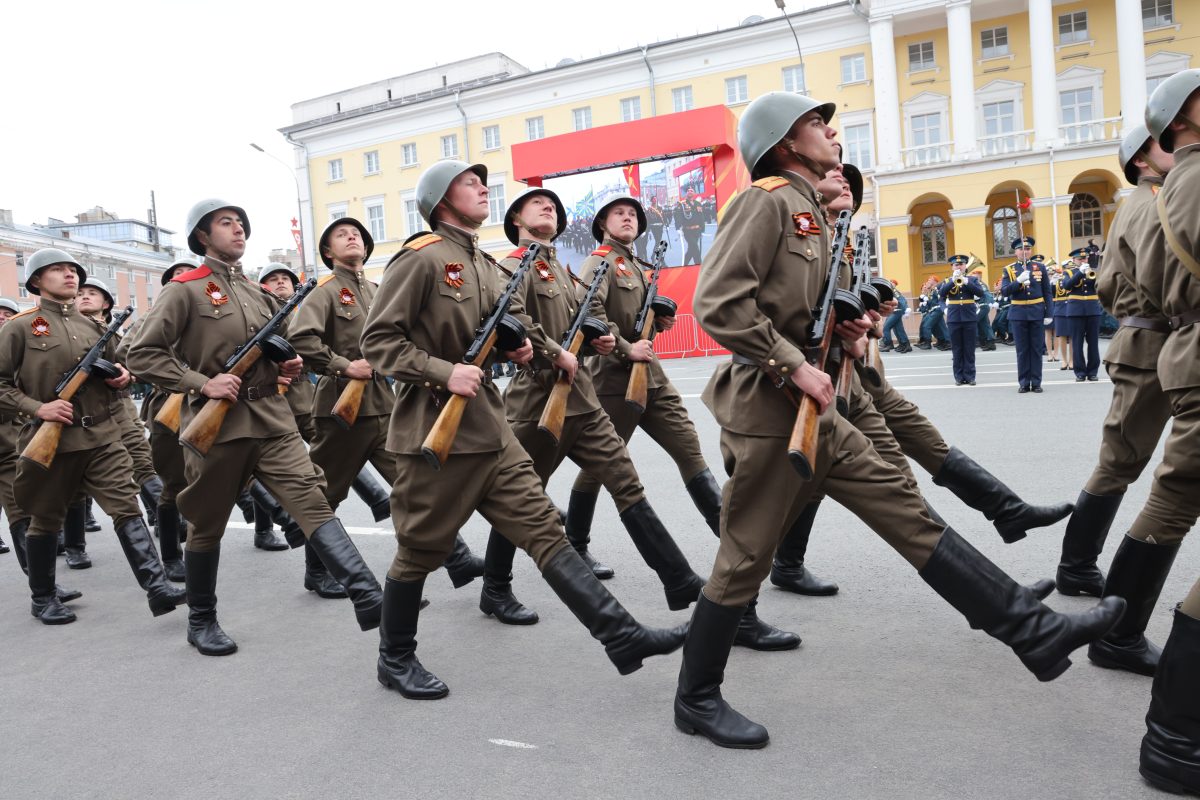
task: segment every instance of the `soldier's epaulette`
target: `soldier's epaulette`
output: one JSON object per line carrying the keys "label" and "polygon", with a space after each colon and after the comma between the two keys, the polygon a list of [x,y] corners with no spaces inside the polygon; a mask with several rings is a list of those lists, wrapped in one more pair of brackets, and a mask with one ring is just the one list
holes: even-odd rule
{"label": "soldier's epaulette", "polygon": [[434,233],[430,233],[406,243],[403,247],[413,250],[419,250],[425,247],[436,243],[442,241],[442,237]]}
{"label": "soldier's epaulette", "polygon": [[212,274],[211,269],[206,265],[201,266],[183,273],[173,278],[170,282],[180,282],[178,283],[188,282],[205,278]]}
{"label": "soldier's epaulette", "polygon": [[319,279],[318,278],[317,286],[319,287],[323,286],[335,277],[335,273],[331,273]]}
{"label": "soldier's epaulette", "polygon": [[753,186],[764,190],[770,192],[789,184],[789,181],[785,178],[777,176],[765,177],[753,182]]}
{"label": "soldier's epaulette", "polygon": [[523,258],[529,248],[522,246],[508,254],[505,258],[518,259]]}
{"label": "soldier's epaulette", "polygon": [[16,314],[9,319],[14,319],[26,316],[35,313],[39,310],[39,306],[34,306],[30,308]]}
{"label": "soldier's epaulette", "polygon": [[601,257],[606,257],[612,251],[612,247],[608,245],[602,245],[594,250],[590,255]]}

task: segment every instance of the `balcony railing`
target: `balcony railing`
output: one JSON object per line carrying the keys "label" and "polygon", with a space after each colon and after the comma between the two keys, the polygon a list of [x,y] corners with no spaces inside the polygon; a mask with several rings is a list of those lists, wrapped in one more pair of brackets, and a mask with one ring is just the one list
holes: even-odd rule
{"label": "balcony railing", "polygon": [[1097,120],[1061,125],[1060,132],[1067,145],[1082,145],[1119,139],[1122,117],[1111,117]]}
{"label": "balcony railing", "polygon": [[1033,130],[1025,130],[985,136],[978,138],[980,154],[985,157],[997,156],[1028,151],[1032,148]]}
{"label": "balcony railing", "polygon": [[905,148],[901,150],[903,161],[905,167],[918,167],[950,162],[953,142],[946,142]]}

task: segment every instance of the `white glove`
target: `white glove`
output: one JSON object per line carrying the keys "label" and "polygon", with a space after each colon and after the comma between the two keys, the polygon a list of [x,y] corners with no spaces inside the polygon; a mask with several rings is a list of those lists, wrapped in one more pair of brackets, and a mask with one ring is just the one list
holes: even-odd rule
{"label": "white glove", "polygon": [[1025,286],[1029,286],[1031,279],[1031,271],[1026,269],[1018,278],[1018,282]]}
{"label": "white glove", "polygon": [[999,308],[999,304],[995,302],[994,302],[989,306],[993,309],[997,309]]}
{"label": "white glove", "polygon": [[912,310],[910,306],[908,309],[907,307],[903,313],[903,317],[907,317],[911,316],[912,312]]}
{"label": "white glove", "polygon": [[927,295],[923,294],[920,295],[920,300],[923,302],[927,301]]}
{"label": "white glove", "polygon": [[1044,325],[1049,325],[1053,322],[1053,318],[1051,317],[1047,317],[1045,318],[1044,319]]}
{"label": "white glove", "polygon": [[959,267],[953,270],[952,278],[962,278],[962,271]]}

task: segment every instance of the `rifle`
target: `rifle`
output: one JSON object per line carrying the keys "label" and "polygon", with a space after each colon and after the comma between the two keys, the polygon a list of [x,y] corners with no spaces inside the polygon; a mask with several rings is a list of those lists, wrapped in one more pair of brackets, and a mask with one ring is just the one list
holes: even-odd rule
{"label": "rifle", "polygon": [[[639,312],[634,325],[639,340],[652,338],[655,316],[674,316],[678,304],[669,298],[658,296],[658,288],[659,278],[665,262],[666,242],[660,240],[653,253],[654,262],[652,274],[642,307]],[[644,412],[647,404],[648,362],[633,362],[625,399],[639,414]]]}
{"label": "rifle", "polygon": [[[860,297],[838,287],[843,254],[848,236],[851,214],[848,209],[840,213],[836,223],[830,270],[821,305],[814,310],[814,324],[809,339],[807,358],[811,365],[824,371],[833,335],[833,329],[837,322],[861,317],[864,311]],[[816,448],[820,411],[816,400],[806,393],[801,396],[795,422],[788,446],[788,456],[793,466],[806,481],[812,478],[816,461]]]}
{"label": "rifle", "polygon": [[[608,327],[598,319],[588,315],[596,293],[605,278],[610,267],[607,261],[601,261],[593,274],[591,282],[561,343],[562,348],[576,356],[584,344],[609,333]],[[538,428],[551,436],[557,444],[561,437],[567,402],[572,385],[565,372],[560,370],[538,424]]]}
{"label": "rifle", "polygon": [[178,434],[180,426],[180,415],[184,393],[171,393],[154,418],[154,422],[173,433]]}
{"label": "rifle", "polygon": [[371,381],[367,379],[349,379],[348,383],[339,396],[332,409],[332,419],[342,428],[348,430],[355,424],[359,412],[366,387]]}
{"label": "rifle", "polygon": [[[311,278],[297,288],[296,292],[254,336],[237,349],[225,364],[222,372],[232,374],[240,378],[264,355],[276,363],[293,359],[296,354],[291,345],[276,332],[295,308],[316,286],[316,278]],[[219,434],[225,418],[233,402],[223,399],[209,398],[179,437],[180,442],[201,457],[206,456]]]}
{"label": "rifle", "polygon": [[[526,337],[524,326],[507,312],[513,297],[540,250],[542,245],[531,243],[496,303],[475,333],[475,337],[463,357],[463,363],[481,368],[494,348],[498,348],[503,352],[518,349]],[[437,471],[444,464],[456,436],[469,398],[452,392],[422,445],[422,452],[429,464]]]}
{"label": "rifle", "polygon": [[[74,368],[67,372],[54,389],[56,399],[71,401],[91,375],[111,380],[121,375],[120,369],[113,363],[101,357],[108,343],[134,311],[131,305],[115,314],[104,332]],[[56,454],[61,438],[64,423],[52,421],[39,421],[34,435],[21,454],[21,458],[48,469]]]}
{"label": "rifle", "polygon": [[[857,232],[853,265],[853,278],[851,292],[859,296],[866,310],[878,312],[884,300],[884,292],[879,284],[886,284],[886,299],[890,300],[895,296],[889,281],[871,278],[869,265],[870,233],[863,225]],[[865,376],[877,387],[882,386],[882,378],[876,366],[879,361],[877,333],[873,328],[868,335],[867,350],[862,361]]]}

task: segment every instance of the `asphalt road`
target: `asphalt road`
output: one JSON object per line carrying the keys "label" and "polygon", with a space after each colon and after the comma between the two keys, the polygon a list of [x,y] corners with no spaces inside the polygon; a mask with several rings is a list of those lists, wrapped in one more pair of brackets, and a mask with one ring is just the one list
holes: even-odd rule
{"label": "asphalt road", "polygon": [[[374,680],[377,635],[358,632],[348,601],[321,600],[301,588],[302,554],[257,552],[239,514],[225,538],[219,587],[221,622],[242,648],[231,658],[202,658],[185,641],[186,610],[153,619],[125,564],[109,523],[88,542],[96,567],[75,573],[60,566],[59,582],[83,591],[76,624],[47,628],[30,619],[26,584],[11,553],[0,560],[0,798],[68,797],[311,798],[743,797],[874,798],[1128,798],[1157,796],[1136,773],[1151,680],[1096,668],[1078,651],[1073,668],[1052,684],[1039,684],[1005,646],[970,628],[864,525],[831,502],[820,510],[808,565],[842,585],[836,598],[800,598],[764,587],[759,610],[764,618],[804,636],[800,650],[783,653],[732,652],[724,694],[740,710],[768,727],[773,741],[764,751],[726,751],[674,729],[671,706],[680,656],[651,659],[639,673],[623,678],[523,557],[516,562],[516,592],[542,616],[533,628],[505,628],[477,611],[479,582],[455,591],[440,570],[426,584],[431,605],[421,616],[419,656],[452,690],[447,700],[417,703],[385,690]],[[954,388],[946,352],[887,355],[888,373],[957,445],[1036,503],[1074,499],[1092,467],[1112,387],[1107,382],[1080,384],[1048,363],[1044,395],[1017,395],[1012,350],[979,354],[979,386]],[[607,585],[644,623],[663,626],[681,623],[688,613],[667,611],[660,588],[622,530],[611,502],[600,501],[592,549],[618,572]],[[963,535],[1023,582],[1053,575],[1063,524],[1005,546],[985,520],[919,474],[930,500]],[[701,575],[711,567],[716,543],[688,499],[672,463],[643,433],[631,445],[650,498]],[[697,426],[714,474],[722,477],[717,426],[698,398],[716,359],[666,362]],[[376,574],[386,572],[395,542],[355,498],[341,511]],[[1161,644],[1169,632],[1170,610],[1200,573],[1194,547],[1182,549],[1148,631]],[[1102,561],[1106,565],[1150,488],[1147,474],[1127,494]],[[552,497],[565,505],[574,471],[568,464],[549,486]],[[478,553],[485,547],[486,526],[477,516],[463,533]],[[1048,602],[1060,610],[1083,610],[1092,601],[1055,595]]]}

